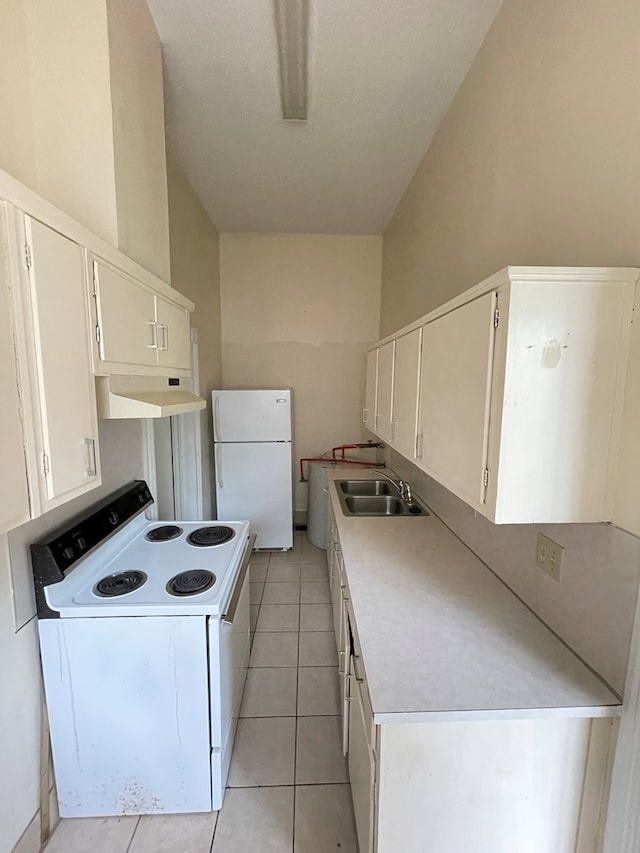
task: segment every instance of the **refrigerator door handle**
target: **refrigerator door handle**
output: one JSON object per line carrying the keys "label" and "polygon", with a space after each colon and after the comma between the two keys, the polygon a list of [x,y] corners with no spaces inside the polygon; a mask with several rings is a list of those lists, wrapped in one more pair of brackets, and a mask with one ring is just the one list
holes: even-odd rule
{"label": "refrigerator door handle", "polygon": [[220,411],[219,413],[220,402],[219,397],[216,396],[214,400],[214,441],[219,442],[222,440],[220,432]]}
{"label": "refrigerator door handle", "polygon": [[218,487],[220,489],[224,488],[224,484],[222,466],[222,455],[219,443],[215,443],[215,464]]}

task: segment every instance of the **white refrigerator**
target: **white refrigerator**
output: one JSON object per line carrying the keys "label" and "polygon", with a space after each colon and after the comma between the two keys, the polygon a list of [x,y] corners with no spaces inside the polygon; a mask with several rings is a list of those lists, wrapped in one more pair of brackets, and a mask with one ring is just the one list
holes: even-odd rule
{"label": "white refrigerator", "polygon": [[279,549],[291,549],[293,545],[291,411],[291,393],[289,389],[270,390],[217,390],[212,392],[217,520],[249,519],[252,531],[257,534],[256,548]]}

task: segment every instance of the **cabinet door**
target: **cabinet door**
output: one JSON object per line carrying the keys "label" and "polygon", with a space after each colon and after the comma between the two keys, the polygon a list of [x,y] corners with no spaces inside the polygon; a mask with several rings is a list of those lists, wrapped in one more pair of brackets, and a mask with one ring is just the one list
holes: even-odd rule
{"label": "cabinet door", "polygon": [[0,206],[0,406],[0,470],[2,474],[2,486],[0,490],[0,533],[20,525],[30,518],[26,465],[14,342],[13,315],[9,299],[7,241],[5,210]]}
{"label": "cabinet door", "polygon": [[397,339],[395,343],[395,353],[393,395],[393,424],[392,431],[394,448],[407,458],[414,459],[416,454],[417,417],[419,393],[419,380],[422,334],[422,329],[417,329]]}
{"label": "cabinet door", "polygon": [[88,289],[86,283],[83,248],[53,230],[27,216],[25,220],[26,239],[30,251],[29,286],[37,379],[37,393],[40,411],[45,493],[41,497],[43,511],[65,502],[95,487],[100,484],[97,418],[89,339]]}
{"label": "cabinet door", "polygon": [[378,361],[378,348],[367,353],[366,366],[365,407],[363,411],[363,424],[369,429],[373,431],[375,427],[376,399],[377,385]]}
{"label": "cabinet door", "polygon": [[348,765],[355,819],[360,853],[371,853],[373,846],[375,803],[375,758],[369,744],[367,733],[371,722],[366,720],[363,700],[360,686],[353,675],[351,679],[352,687],[351,707],[349,718],[349,740]]}
{"label": "cabinet door", "polygon": [[99,359],[114,364],[153,366],[157,364],[158,341],[155,320],[155,298],[152,292],[123,273],[99,260],[93,260],[93,270],[96,294],[98,324],[100,329]]}
{"label": "cabinet door", "polygon": [[190,370],[191,366],[191,353],[189,313],[184,309],[156,295],[156,308],[158,359],[158,364],[169,367]]}
{"label": "cabinet door", "polygon": [[392,411],[395,341],[391,341],[379,348],[378,355],[376,408],[374,432],[389,443],[392,439]]}
{"label": "cabinet door", "polygon": [[453,492],[478,508],[482,508],[485,493],[484,472],[486,465],[490,393],[492,370],[496,294],[491,292],[425,325],[423,332],[419,428],[418,433],[418,465]]}

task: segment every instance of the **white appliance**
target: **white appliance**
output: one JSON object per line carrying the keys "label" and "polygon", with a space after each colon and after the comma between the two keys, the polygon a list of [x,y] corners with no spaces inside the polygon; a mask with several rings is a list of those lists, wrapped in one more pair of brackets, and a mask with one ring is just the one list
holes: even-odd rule
{"label": "white appliance", "polygon": [[239,517],[249,518],[252,530],[257,536],[256,548],[291,550],[293,543],[291,421],[291,393],[289,389],[272,390],[217,390],[212,392],[216,485],[217,516],[220,521]]}
{"label": "white appliance", "polygon": [[149,522],[141,512],[153,501],[146,483],[136,480],[43,540],[31,545],[41,652],[60,814],[65,817],[212,811],[221,808],[249,659],[249,564],[254,538],[249,535],[249,523]]}

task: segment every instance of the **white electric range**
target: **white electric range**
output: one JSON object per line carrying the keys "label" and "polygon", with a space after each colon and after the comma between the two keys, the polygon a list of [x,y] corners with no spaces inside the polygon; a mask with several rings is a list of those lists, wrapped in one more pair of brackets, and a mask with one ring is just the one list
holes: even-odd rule
{"label": "white electric range", "polygon": [[250,536],[249,522],[149,522],[141,513],[154,501],[145,482],[136,480],[31,547],[41,652],[60,814],[64,817],[211,811],[221,807],[249,658],[249,564],[255,537]]}

